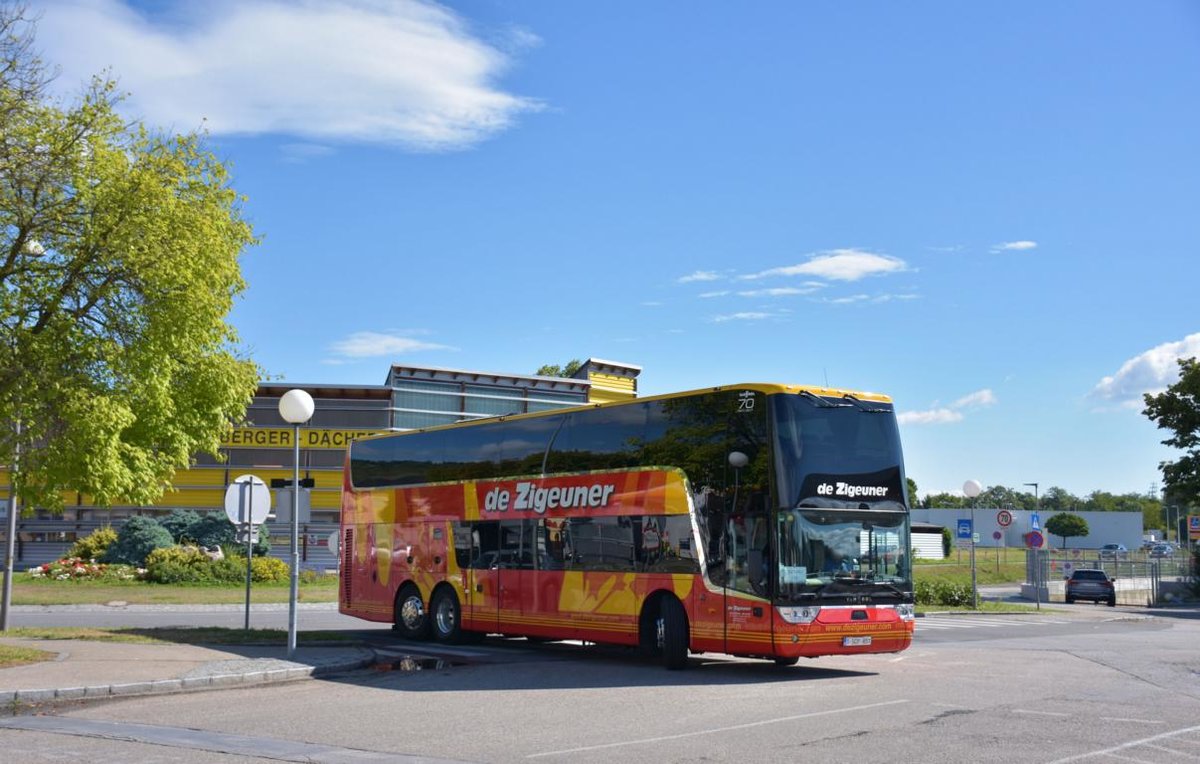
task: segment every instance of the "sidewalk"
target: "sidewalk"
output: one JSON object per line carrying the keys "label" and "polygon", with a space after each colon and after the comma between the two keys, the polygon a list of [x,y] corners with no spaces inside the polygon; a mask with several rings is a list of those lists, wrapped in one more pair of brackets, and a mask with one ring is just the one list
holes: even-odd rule
{"label": "sidewalk", "polygon": [[352,670],[371,664],[374,652],[359,646],[299,646],[292,660],[286,658],[286,645],[270,646],[248,645],[135,644],[73,640],[31,640],[0,637],[0,644],[24,646],[56,653],[58,658],[38,663],[0,669],[0,705],[16,710],[23,706],[73,700],[121,697],[290,681]]}

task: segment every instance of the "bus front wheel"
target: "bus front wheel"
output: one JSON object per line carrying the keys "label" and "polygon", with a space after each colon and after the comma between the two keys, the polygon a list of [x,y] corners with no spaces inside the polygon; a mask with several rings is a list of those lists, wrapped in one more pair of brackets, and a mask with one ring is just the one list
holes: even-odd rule
{"label": "bus front wheel", "polygon": [[419,591],[416,586],[407,583],[397,594],[394,610],[394,626],[403,638],[411,640],[422,640],[427,638],[429,630],[429,618]]}
{"label": "bus front wheel", "polygon": [[656,642],[664,665],[667,669],[676,670],[686,668],[688,664],[689,633],[686,612],[680,602],[672,596],[666,596],[661,599],[659,615],[656,621]]}
{"label": "bus front wheel", "polygon": [[434,638],[439,642],[452,644],[460,641],[462,636],[461,623],[461,608],[457,597],[452,589],[445,587],[435,591],[430,608],[431,612]]}

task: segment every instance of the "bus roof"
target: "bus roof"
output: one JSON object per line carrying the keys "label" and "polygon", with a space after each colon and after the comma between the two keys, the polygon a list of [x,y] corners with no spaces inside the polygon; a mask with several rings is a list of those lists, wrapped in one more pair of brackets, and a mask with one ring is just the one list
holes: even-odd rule
{"label": "bus roof", "polygon": [[626,406],[644,402],[670,399],[728,390],[752,390],[766,394],[794,394],[805,392],[820,396],[838,398],[850,395],[860,399],[884,403],[893,403],[889,396],[878,393],[814,386],[773,383],[743,383],[717,386],[602,403],[589,403],[552,409],[538,412],[510,414],[481,418],[444,425],[398,431],[365,437],[357,440],[370,440],[412,433],[448,430],[484,423],[549,417],[578,409],[588,409]]}

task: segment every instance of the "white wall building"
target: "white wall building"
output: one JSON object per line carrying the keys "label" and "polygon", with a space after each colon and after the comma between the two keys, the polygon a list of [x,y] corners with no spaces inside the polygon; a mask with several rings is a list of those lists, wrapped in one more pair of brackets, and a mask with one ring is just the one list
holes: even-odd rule
{"label": "white wall building", "polygon": [[[926,523],[949,528],[954,539],[960,519],[974,519],[974,530],[979,536],[978,547],[1025,547],[1026,535],[1030,532],[1033,512],[1025,510],[1003,510],[995,508],[951,508],[947,509],[911,509],[912,523]],[[1045,529],[1047,520],[1058,512],[1038,512],[1042,532],[1047,548],[1098,549],[1109,543],[1123,544],[1130,551],[1140,548],[1143,535],[1143,515],[1139,512],[1105,512],[1087,511],[1070,513],[1080,515],[1087,523],[1090,532],[1087,536],[1064,539],[1049,533]]]}

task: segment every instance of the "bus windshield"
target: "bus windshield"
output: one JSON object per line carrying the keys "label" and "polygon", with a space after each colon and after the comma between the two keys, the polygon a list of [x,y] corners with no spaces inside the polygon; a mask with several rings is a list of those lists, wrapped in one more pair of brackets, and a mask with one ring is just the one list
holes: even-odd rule
{"label": "bus windshield", "polygon": [[911,590],[909,523],[904,491],[903,467],[894,413],[890,404],[804,394],[772,396],[772,419],[775,492],[779,502],[776,515],[777,591],[783,601],[852,593],[899,596]]}
{"label": "bus windshield", "polygon": [[901,594],[911,590],[908,552],[910,546],[907,517],[903,512],[856,512],[794,509],[780,511],[777,516],[777,542],[780,553],[778,572],[780,600],[792,602],[817,594],[845,594],[849,590],[875,589],[872,594]]}

